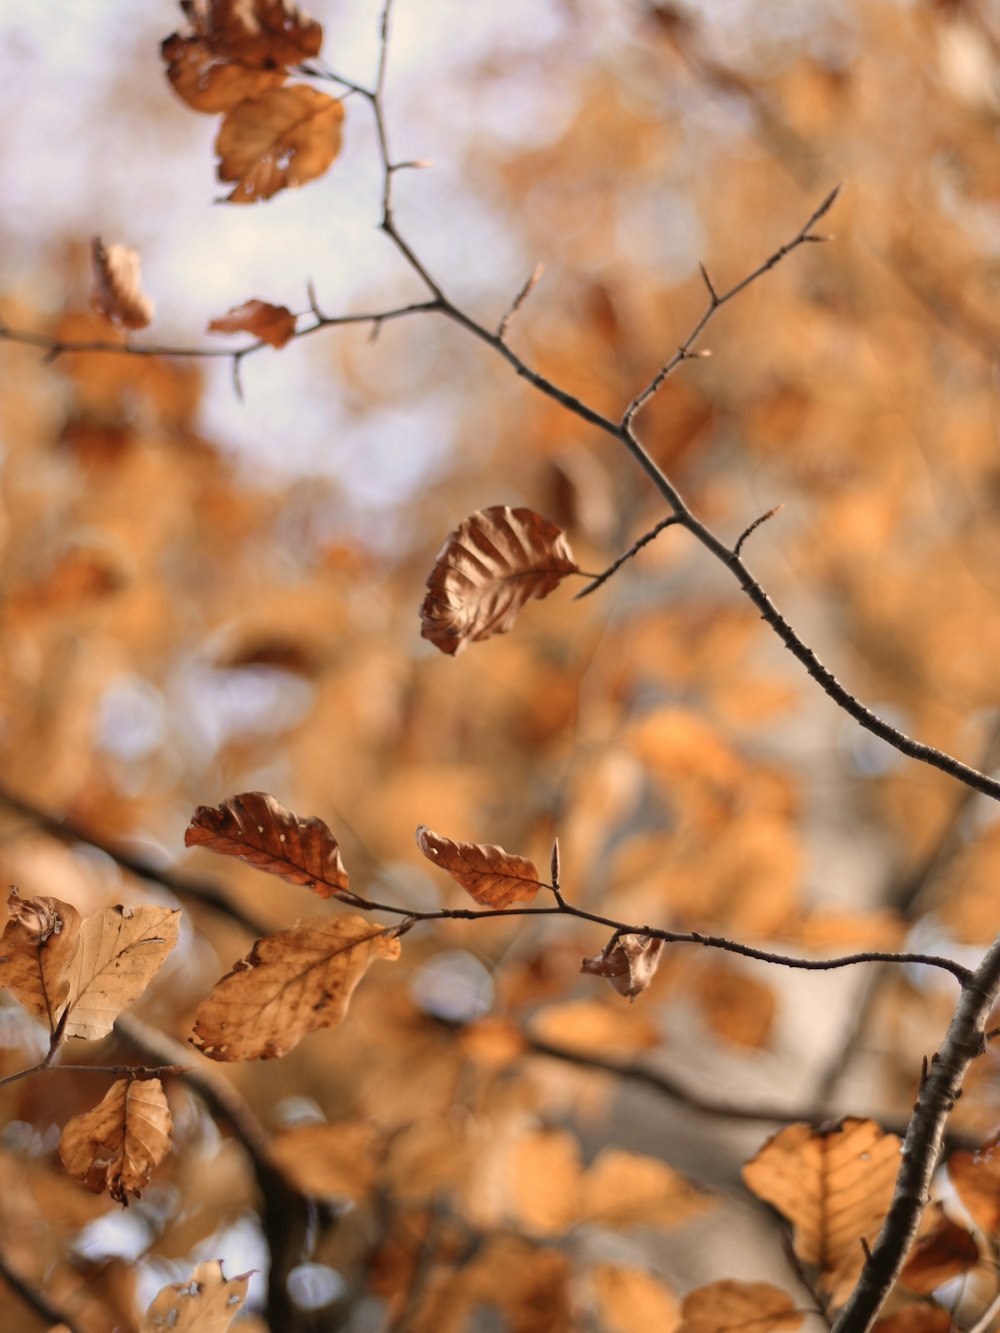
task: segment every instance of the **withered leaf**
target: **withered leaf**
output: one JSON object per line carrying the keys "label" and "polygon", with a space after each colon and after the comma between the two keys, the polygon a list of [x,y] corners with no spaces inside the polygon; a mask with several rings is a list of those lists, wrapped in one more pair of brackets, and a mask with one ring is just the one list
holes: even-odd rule
{"label": "withered leaf", "polygon": [[173,1333],[225,1333],[245,1301],[251,1272],[229,1279],[224,1278],[221,1261],[214,1260],[199,1264],[185,1283],[170,1284],[162,1288],[146,1311],[139,1333],[162,1333],[168,1329]]}
{"label": "withered leaf", "polygon": [[446,540],[436,558],[421,610],[421,635],[447,654],[456,655],[470,642],[483,640],[510,630],[520,609],[531,599],[541,599],[551,593],[566,576],[579,570],[565,535],[558,527],[529,509],[494,506],[468,516]]}
{"label": "withered leaf", "polygon": [[682,1303],[682,1320],[679,1333],[775,1333],[779,1330],[791,1330],[800,1327],[803,1317],[785,1292],[767,1283],[724,1280],[706,1285],[689,1293]]}
{"label": "withered leaf", "polygon": [[287,1053],[310,1031],[337,1025],[345,1016],[354,990],[373,960],[398,958],[401,944],[394,934],[357,915],[301,920],[291,928],[256,941],[249,955],[240,960],[198,1007],[191,1042],[211,1058],[220,1061],[273,1058]]}
{"label": "withered leaf", "polygon": [[635,1333],[635,1329],[655,1329],[659,1333],[673,1333],[679,1323],[679,1304],[672,1291],[651,1274],[640,1268],[601,1263],[592,1268],[588,1275],[595,1295],[600,1317],[600,1327],[607,1333]]}
{"label": "withered leaf", "polygon": [[958,1151],[951,1155],[947,1164],[948,1175],[963,1205],[977,1226],[988,1236],[1000,1236],[1000,1135],[990,1140],[975,1152]]}
{"label": "withered leaf", "polygon": [[605,977],[618,993],[632,1000],[649,986],[658,966],[663,940],[635,934],[624,934],[608,944],[600,954],[582,961],[580,972]]}
{"label": "withered leaf", "polygon": [[69,988],[67,1003],[68,1017],[64,1027],[64,1035],[93,1039],[110,1032],[116,1017],[141,994],[177,941],[181,911],[152,905],[129,907],[119,905],[105,908],[85,918],[80,927],[77,948],[65,967]]}
{"label": "withered leaf", "polygon": [[939,1305],[922,1302],[915,1302],[905,1306],[891,1315],[878,1321],[874,1326],[873,1333],[955,1333],[957,1326],[951,1311]]}
{"label": "withered leaf", "polygon": [[372,1188],[378,1163],[376,1151],[377,1132],[370,1122],[356,1119],[332,1123],[321,1123],[298,1126],[272,1136],[266,1143],[268,1155],[285,1177],[302,1193],[314,1198],[339,1198],[361,1202]]}
{"label": "withered leaf", "polygon": [[25,901],[14,888],[8,899],[9,920],[0,939],[0,987],[5,988],[34,1016],[45,1020],[53,1032],[69,994],[68,964],[77,947],[81,919],[75,908],[54,898],[40,897]]}
{"label": "withered leaf", "polygon": [[194,110],[208,114],[226,112],[246,98],[254,97],[285,82],[286,75],[283,69],[257,67],[247,62],[235,62],[218,54],[204,38],[173,34],[161,43],[161,54],[166,66],[167,77],[178,96]]}
{"label": "withered leaf", "polygon": [[230,310],[226,315],[211,321],[208,326],[208,332],[225,333],[246,332],[280,350],[295,334],[296,318],[288,308],[267,303],[257,299],[252,299]]}
{"label": "withered leaf", "polygon": [[214,145],[219,158],[218,176],[221,181],[236,184],[227,201],[242,204],[262,202],[285,188],[298,187],[324,173],[339,154],[344,113],[342,102],[310,87],[299,85],[269,90],[239,103],[225,114]]}
{"label": "withered leaf", "polygon": [[298,64],[318,54],[322,43],[322,26],[285,0],[182,0],[182,6],[191,24],[193,36],[202,41],[215,54],[252,66],[272,68]]}
{"label": "withered leaf", "polygon": [[142,292],[139,254],[135,249],[116,243],[105,246],[99,236],[92,239],[92,283],[89,300],[92,309],[107,319],[128,329],[142,329],[151,322],[154,312],[153,301]]}
{"label": "withered leaf", "polygon": [[349,891],[349,879],[335,838],[326,824],[317,817],[300,818],[266,793],[248,792],[230,798],[217,807],[198,807],[185,834],[185,846],[201,846],[216,853],[236,857],[291,884],[310,888],[324,899]]}
{"label": "withered leaf", "polygon": [[173,1125],[163,1088],[158,1079],[141,1080],[124,1078],[116,1081],[97,1107],[67,1122],[60,1139],[59,1154],[67,1172],[84,1183],[94,1193],[107,1192],[120,1203],[127,1204],[129,1193],[137,1198],[148,1183],[151,1171],[163,1160],[169,1150]]}
{"label": "withered leaf", "polygon": [[971,1270],[979,1261],[979,1248],[974,1237],[967,1229],[951,1220],[944,1212],[939,1203],[934,1208],[934,1221],[931,1229],[917,1240],[900,1274],[900,1282],[911,1291],[924,1295],[929,1294],[946,1281]]}
{"label": "withered leaf", "polygon": [[833,1129],[814,1130],[807,1124],[793,1124],[773,1135],[743,1169],[744,1182],[755,1195],[771,1204],[793,1224],[793,1246],[801,1262],[818,1267],[822,1284],[833,1293],[853,1278],[864,1260],[859,1238],[873,1241],[890,1203],[898,1169],[900,1140],[869,1120],[849,1118]]}
{"label": "withered leaf", "polygon": [[502,909],[517,901],[531,902],[541,886],[536,868],[530,860],[508,853],[499,846],[452,841],[421,825],[416,829],[416,842],[423,855],[449,873],[481,905],[491,908]]}

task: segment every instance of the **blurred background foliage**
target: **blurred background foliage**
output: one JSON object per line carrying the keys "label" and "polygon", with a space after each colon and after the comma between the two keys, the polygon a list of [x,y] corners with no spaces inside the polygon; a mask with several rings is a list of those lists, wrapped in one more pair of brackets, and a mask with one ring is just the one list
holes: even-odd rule
{"label": "blurred background foliage", "polygon": [[[454,898],[420,863],[413,827],[504,846],[544,864],[558,832],[566,895],[610,916],[818,953],[903,944],[975,960],[1000,918],[1000,832],[991,806],[857,730],[802,674],[720,568],[682,532],[668,531],[595,596],[575,604],[567,587],[524,612],[514,632],[446,660],[418,638],[418,609],[436,549],[467,512],[493,504],[528,505],[566,528],[582,566],[599,570],[663,514],[631,461],[446,321],[419,316],[382,327],[333,330],[244,363],[245,404],[236,400],[225,364],[76,355],[44,365],[36,349],[4,344],[0,421],[3,542],[0,653],[0,864],[7,882],[90,909],[109,901],[174,898],[83,841],[53,839],[32,809],[164,868],[209,877],[269,930],[322,907],[306,893],[182,849],[193,806],[256,788],[331,824],[359,891],[428,909]],[[479,6],[397,0],[387,104],[396,155],[435,161],[398,179],[398,224],[452,298],[492,323],[539,260],[547,271],[512,329],[527,361],[599,410],[615,416],[685,336],[706,302],[698,262],[725,288],[791,236],[837,180],[832,243],[798,252],[719,315],[706,340],[713,357],[684,365],[639,420],[641,438],[697,510],[730,540],[775,503],[785,508],[748,543],[747,560],[779,606],[849,688],[908,733],[990,769],[999,761],[997,299],[1000,246],[1000,10],[984,1],[653,4],[571,0]],[[898,1125],[954,1001],[952,981],[899,970],[799,976],[683,947],[669,951],[652,989],[632,1008],[577,968],[605,942],[596,931],[515,920],[414,931],[397,966],[372,971],[343,1029],[313,1036],[283,1062],[226,1069],[268,1129],[343,1121],[368,1164],[316,1232],[315,1264],[296,1278],[303,1329],[633,1329],[676,1316],[676,1291],[721,1275],[790,1278],[780,1242],[738,1186],[738,1166],[777,1123],[717,1120],[651,1090],[532,1051],[530,1041],[660,1067],[705,1099],[806,1115],[871,1114]],[[181,22],[166,0],[134,12],[92,3],[4,7],[2,320],[65,337],[104,336],[86,305],[85,249],[92,233],[139,246],[159,314],[147,338],[197,345],[209,319],[253,296],[305,311],[308,278],[328,314],[375,309],[425,295],[382,236],[372,126],[359,98],[348,98],[345,152],[324,179],[256,208],[214,207],[210,123],[185,109],[163,79],[155,45]],[[179,1082],[171,1088],[179,1143],[146,1199],[121,1216],[52,1171],[53,1126],[97,1099],[102,1079],[49,1075],[2,1090],[5,1260],[95,1331],[132,1300],[218,1256],[231,1272],[268,1263],[253,1181],[240,1149]],[[718,1194],[711,1211],[625,1230],[561,1209],[576,1160],[612,1143],[662,1161]],[[182,895],[187,933],[139,1015],[183,1039],[195,1004],[250,943],[233,921]],[[375,61],[376,7],[313,3],[332,67],[365,82]],[[995,1057],[985,1056],[952,1123],[981,1137],[997,1130]],[[0,1009],[0,1073],[33,1059],[33,1032],[15,1005]],[[19,1306],[8,1328],[43,1326]],[[79,1058],[109,1061],[111,1041]]]}

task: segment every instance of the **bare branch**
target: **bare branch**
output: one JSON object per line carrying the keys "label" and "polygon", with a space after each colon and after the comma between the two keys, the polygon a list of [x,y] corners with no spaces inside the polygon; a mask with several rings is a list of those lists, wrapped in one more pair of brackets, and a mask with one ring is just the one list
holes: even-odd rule
{"label": "bare branch", "polygon": [[760,526],[778,514],[783,507],[783,504],[779,504],[757,518],[745,529],[738,539],[733,549],[736,556],[738,556],[744,543],[751,534]]}
{"label": "bare branch", "polygon": [[612,577],[622,565],[634,556],[645,546],[651,542],[665,529],[680,522],[680,517],[672,513],[640,538],[602,573],[596,576],[579,592],[575,595],[574,600],[579,600],[593,593]]}
{"label": "bare branch", "polygon": [[507,310],[501,318],[497,326],[496,335],[502,341],[506,336],[507,329],[511,320],[521,307],[541,278],[544,272],[544,264],[538,263],[518,292]]}

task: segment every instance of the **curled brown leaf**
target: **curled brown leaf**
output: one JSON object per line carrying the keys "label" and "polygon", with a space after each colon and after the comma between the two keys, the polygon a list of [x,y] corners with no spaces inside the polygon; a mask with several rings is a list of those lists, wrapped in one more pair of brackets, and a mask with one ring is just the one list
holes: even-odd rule
{"label": "curled brown leaf", "polygon": [[483,640],[510,630],[520,609],[530,600],[545,598],[568,575],[579,571],[567,539],[559,528],[530,509],[495,506],[471,514],[449,535],[436,558],[421,610],[421,635],[447,654],[456,655],[470,642]]}
{"label": "curled brown leaf", "polygon": [[118,243],[105,245],[100,237],[93,237],[91,250],[92,264],[92,285],[89,300],[92,309],[112,322],[129,329],[142,329],[151,322],[154,312],[153,302],[141,289],[140,259],[137,250]]}
{"label": "curled brown leaf", "polygon": [[580,972],[605,977],[618,993],[632,1000],[648,987],[658,967],[663,940],[635,934],[624,934],[611,941],[599,955],[582,961]]}
{"label": "curled brown leaf", "polygon": [[278,349],[286,345],[295,333],[296,318],[288,308],[267,303],[258,299],[252,299],[226,312],[224,316],[212,320],[208,325],[208,332],[224,333],[246,332]]}
{"label": "curled brown leaf", "polygon": [[210,851],[244,860],[258,869],[277,876],[289,883],[310,888],[324,899],[349,891],[349,878],[336,840],[327,825],[317,817],[300,818],[265,792],[249,792],[232,797],[215,807],[198,807],[185,834],[185,846],[201,846]]}
{"label": "curled brown leaf", "polygon": [[263,202],[285,188],[298,187],[325,173],[340,151],[344,111],[342,101],[303,85],[271,89],[237,104],[224,117],[214,145],[219,158],[217,173],[220,181],[235,184],[226,201],[241,204]]}
{"label": "curled brown leaf", "polygon": [[541,885],[536,867],[530,860],[508,853],[499,846],[457,842],[442,836],[422,825],[416,831],[416,842],[423,855],[446,871],[479,903],[487,907],[501,909],[517,901],[531,902]]}
{"label": "curled brown leaf", "polygon": [[127,1204],[129,1193],[137,1198],[148,1183],[151,1171],[163,1160],[169,1150],[173,1125],[163,1088],[158,1079],[134,1080],[125,1078],[115,1082],[97,1107],[68,1121],[60,1137],[59,1153],[67,1172],[84,1183],[94,1193],[107,1192],[120,1203]]}

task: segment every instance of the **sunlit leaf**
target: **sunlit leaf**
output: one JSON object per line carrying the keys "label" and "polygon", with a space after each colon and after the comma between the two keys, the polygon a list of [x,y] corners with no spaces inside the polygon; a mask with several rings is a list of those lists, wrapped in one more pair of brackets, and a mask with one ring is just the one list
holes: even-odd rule
{"label": "sunlit leaf", "polygon": [[451,841],[422,825],[416,831],[417,844],[423,855],[449,873],[478,903],[490,908],[501,909],[520,901],[531,902],[541,886],[536,867],[527,859],[508,853],[500,846]]}
{"label": "sunlit leaf", "polygon": [[151,322],[154,312],[153,302],[141,289],[140,257],[137,250],[116,243],[105,246],[100,237],[95,237],[92,242],[92,283],[89,301],[92,309],[112,322],[128,329],[142,329]]}
{"label": "sunlit leaf", "polygon": [[205,39],[174,34],[161,43],[161,55],[166,65],[167,76],[175,92],[191,109],[208,114],[226,112],[243,100],[254,97],[285,82],[286,75],[283,69],[270,69],[233,61],[216,53]]}
{"label": "sunlit leaf", "polygon": [[469,515],[447,539],[436,558],[421,611],[422,635],[445,653],[456,655],[470,642],[487,639],[510,630],[520,609],[530,600],[543,598],[553,591],[566,576],[579,570],[562,530],[529,509],[495,506]]}
{"label": "sunlit leaf", "polygon": [[252,299],[232,309],[224,316],[212,320],[207,327],[209,332],[224,333],[246,332],[276,348],[282,348],[294,336],[296,317],[285,306],[276,306],[257,299]]}
{"label": "sunlit leaf", "polygon": [[338,1198],[360,1203],[372,1188],[377,1163],[375,1153],[377,1137],[373,1124],[360,1119],[330,1123],[318,1123],[294,1127],[271,1136],[266,1144],[268,1156],[302,1194],[315,1198]]}
{"label": "sunlit leaf", "polygon": [[607,1333],[634,1333],[638,1329],[654,1330],[658,1333],[673,1333],[680,1322],[680,1305],[672,1291],[652,1274],[635,1267],[624,1267],[602,1262],[590,1269],[588,1276],[594,1291],[600,1319],[600,1327]]}
{"label": "sunlit leaf", "polygon": [[236,104],[224,117],[214,145],[219,158],[218,178],[235,186],[227,201],[242,204],[262,202],[285,188],[298,187],[325,173],[340,151],[344,111],[342,102],[308,86],[298,85],[270,90]]}
{"label": "sunlit leaf", "polygon": [[800,1327],[803,1317],[788,1294],[768,1283],[723,1280],[709,1284],[689,1293],[683,1301],[680,1333],[776,1333],[780,1330],[791,1330]]}
{"label": "sunlit leaf", "polygon": [[228,1280],[224,1278],[221,1261],[214,1260],[199,1264],[186,1282],[171,1284],[162,1288],[146,1311],[138,1333],[225,1333],[245,1301],[251,1272]]}
{"label": "sunlit leaf", "polygon": [[258,940],[249,954],[238,962],[198,1007],[191,1041],[205,1054],[218,1061],[275,1058],[292,1049],[308,1032],[337,1025],[345,1016],[354,990],[373,961],[380,959],[392,960],[399,956],[400,946],[397,936],[359,916],[345,915],[299,921],[292,928]]}
{"label": "sunlit leaf", "polygon": [[954,1333],[956,1323],[950,1310],[941,1306],[924,1302],[915,1302],[878,1321],[874,1326],[874,1333]]}
{"label": "sunlit leaf", "polygon": [[235,857],[295,885],[311,888],[321,898],[329,898],[349,890],[349,880],[336,840],[327,825],[317,817],[300,818],[266,793],[248,792],[230,798],[217,807],[198,807],[185,834],[185,846],[199,846],[222,855]]}
{"label": "sunlit leaf", "polygon": [[693,979],[693,988],[709,1026],[716,1035],[736,1044],[755,1049],[767,1046],[773,1026],[777,1004],[774,990],[762,977],[721,958],[706,960]]}
{"label": "sunlit leaf", "polygon": [[859,1270],[864,1258],[860,1238],[873,1241],[890,1203],[900,1162],[900,1139],[883,1131],[874,1121],[847,1118],[834,1128],[815,1130],[805,1124],[793,1124],[775,1134],[743,1168],[744,1181],[754,1194],[771,1204],[793,1224],[793,1245],[801,1262],[818,1267],[823,1284],[832,1292]]}
{"label": "sunlit leaf", "polygon": [[84,1183],[94,1193],[107,1192],[120,1203],[127,1204],[129,1193],[137,1198],[148,1183],[151,1172],[169,1152],[173,1126],[163,1087],[159,1080],[121,1079],[114,1083],[100,1103],[90,1111],[67,1122],[60,1139],[59,1153],[67,1172]]}
{"label": "sunlit leaf", "polygon": [[131,907],[119,905],[102,909],[88,917],[81,924],[77,947],[66,968],[69,987],[64,1035],[93,1039],[109,1033],[119,1014],[135,1001],[150,982],[177,941],[181,911],[150,905]]}

